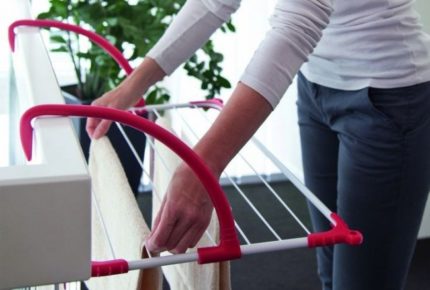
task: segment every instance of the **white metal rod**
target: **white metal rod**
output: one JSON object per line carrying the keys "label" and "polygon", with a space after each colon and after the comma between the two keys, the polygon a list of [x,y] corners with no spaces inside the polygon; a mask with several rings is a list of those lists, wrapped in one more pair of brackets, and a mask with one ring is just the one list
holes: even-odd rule
{"label": "white metal rod", "polygon": [[[151,178],[149,173],[144,169],[143,170],[144,174],[147,176],[151,185],[153,193],[154,193],[156,198],[157,198],[157,201],[161,203],[161,197],[159,192],[152,179]],[[217,243],[215,241],[208,231],[205,231],[205,234],[213,246],[214,245]],[[153,146],[154,146],[152,142],[148,142]],[[149,255],[150,255],[149,251],[148,254]]]}
{"label": "white metal rod", "polygon": [[[235,227],[246,243],[249,244],[251,243],[247,236],[246,236],[244,232],[241,228],[239,224],[235,221],[234,220],[235,226]],[[178,113],[178,115],[181,120],[192,132],[192,134],[196,137],[194,138],[198,138],[198,137],[194,130],[190,128],[189,124],[185,121],[183,117]],[[159,118],[161,117],[157,110],[153,108],[152,112]],[[188,103],[186,106],[181,106],[181,108],[190,108]],[[178,108],[179,107],[175,107],[175,112]],[[196,106],[194,106],[194,108],[199,108]],[[209,238],[211,238],[209,234],[208,232]],[[233,181],[231,180],[231,182],[235,182]]]}
{"label": "white metal rod", "polygon": [[[153,142],[148,139],[148,142],[151,148],[162,162],[164,168],[171,174],[171,170],[170,169],[166,164],[164,159],[155,148],[155,146]],[[156,197],[159,202],[161,202],[161,198],[157,188],[156,187],[148,172],[143,168],[144,173],[148,178]],[[205,234],[207,238],[208,238],[212,245],[216,245],[216,243],[214,239],[208,231],[206,229]],[[244,239],[249,243],[249,240],[244,235]],[[154,111],[157,116],[158,112]],[[149,251],[148,250],[148,255],[150,255]],[[238,231],[241,231],[240,227]]]}
{"label": "white metal rod", "polygon": [[[128,137],[128,136],[120,123],[116,122],[115,123],[116,125],[128,145],[134,156],[136,160],[139,164],[141,167],[143,172],[148,176],[150,181],[152,185],[153,191],[155,194],[156,199],[160,202],[161,200],[157,190],[155,188],[151,179],[147,173],[144,167],[144,164],[136,149]],[[148,256],[148,257],[152,258],[152,256],[149,250],[145,247],[144,247]],[[149,144],[151,142],[149,137],[145,133],[146,138]]]}
{"label": "white metal rod", "polygon": [[[123,127],[120,123],[116,122],[115,123],[116,125],[133,154],[137,162],[138,162],[142,169],[144,173],[148,176],[153,189],[154,194],[157,201],[161,202],[161,200],[160,196],[153,183],[149,175],[144,168],[144,166],[143,162],[140,158],[139,154],[138,154],[136,149],[132,143],[131,142]],[[152,258],[152,256],[149,250],[145,247],[144,247],[148,257]],[[146,134],[145,133],[148,143],[152,144],[150,140]]]}
{"label": "white metal rod", "polygon": [[[290,249],[308,247],[308,241],[306,237],[299,238],[277,241],[265,242],[248,245],[244,245],[240,247],[243,256],[248,255],[270,252],[285,250]],[[129,270],[133,270],[144,269],[163,266],[167,265],[191,262],[198,260],[198,256],[197,252],[189,253],[156,257],[149,259],[136,260],[132,261],[128,261]]]}
{"label": "white metal rod", "polygon": [[278,193],[274,190],[272,186],[270,186],[267,182],[255,169],[249,162],[248,160],[244,158],[242,154],[239,153],[239,155],[249,166],[254,172],[266,187],[272,194],[290,214],[293,218],[302,228],[307,234],[310,234],[310,232],[300,219],[297,216],[294,212],[280,197]]}
{"label": "white metal rod", "polygon": [[247,237],[239,225],[236,221],[236,219],[234,222],[236,230],[237,229],[239,233],[247,244],[251,244],[250,240]]}
{"label": "white metal rod", "polygon": [[[159,193],[155,187],[153,182],[148,174],[144,168],[144,165],[139,155],[127,135],[122,125],[117,122],[115,122],[116,125],[129,147],[133,154],[136,160],[142,168],[144,173],[147,174],[148,177],[152,185],[153,190],[158,201],[161,201],[161,197],[160,197]],[[158,156],[166,170],[171,174],[172,172],[170,168],[166,165],[165,161],[155,149],[155,145],[149,139],[147,135],[147,140],[150,145],[150,146]],[[215,246],[215,242],[213,238],[209,233],[208,231],[205,231],[205,234],[209,240]],[[107,233],[108,232],[105,232],[106,235],[113,255],[115,259],[115,256],[114,251],[111,242]],[[103,218],[100,216],[103,226],[104,230],[106,231],[106,228],[104,224]],[[149,257],[151,257],[151,252],[147,251]],[[100,213],[98,209],[99,215]]]}
{"label": "white metal rod", "polygon": [[182,263],[197,261],[198,257],[197,251],[192,253],[178,254],[159,257],[154,257],[150,259],[145,259],[132,261],[128,261],[129,270],[133,270],[150,268],[168,265]]}
{"label": "white metal rod", "polygon": [[[115,123],[120,132],[124,138],[129,147],[140,166],[143,168],[144,166],[143,162],[136,149],[131,142],[123,127],[120,123],[116,122]],[[147,138],[148,140],[148,137]]]}
{"label": "white metal rod", "polygon": [[[278,193],[274,190],[272,186],[267,183],[267,182],[262,176],[248,160],[244,157],[242,153],[239,152],[238,155],[249,167],[256,175],[262,182],[266,187],[274,196],[281,204],[290,214],[293,218],[302,228],[307,234],[310,234],[310,231],[298,217],[290,207],[281,199]],[[208,122],[211,122],[203,112],[199,111],[204,119]]]}
{"label": "white metal rod", "polygon": [[[145,170],[143,162],[140,158],[134,146],[129,139],[122,125],[116,122],[115,124],[116,124],[121,133],[137,161],[140,165],[144,173],[148,178],[151,184],[155,198],[156,198],[158,202],[161,202],[160,194],[158,192],[148,172]],[[146,252],[148,255],[148,257],[152,258],[152,256],[149,250],[145,247]],[[146,135],[148,144],[152,144],[149,137]]]}
{"label": "white metal rod", "polygon": [[[167,172],[171,175],[173,174],[172,170],[167,165],[165,160],[161,155],[155,148],[155,146],[154,142],[150,141],[150,138],[147,138],[148,143],[153,151],[157,156],[160,160]],[[206,236],[212,244],[213,245],[217,244],[216,243],[215,240],[207,230],[206,229],[205,234]],[[157,118],[160,118],[160,116],[157,110],[151,110],[156,114]],[[148,177],[152,185],[153,189],[155,188],[153,181],[152,181],[150,176],[148,174]],[[157,192],[158,201],[161,201],[161,197]],[[128,145],[132,146],[131,144]]]}
{"label": "white metal rod", "polygon": [[155,145],[153,141],[148,139],[147,141],[151,148],[157,156],[161,162],[164,168],[168,173],[170,175],[174,174],[172,169],[168,167],[165,160],[157,150],[155,150]]}
{"label": "white metal rod", "polygon": [[148,111],[159,110],[167,110],[177,108],[184,108],[189,107],[189,103],[181,103],[177,104],[164,104],[146,105],[143,107],[134,107],[127,109],[130,111],[139,111],[144,110]]}
{"label": "white metal rod", "polygon": [[306,237],[301,238],[297,238],[285,240],[265,242],[248,245],[241,246],[242,255],[248,255],[269,252],[278,251],[297,248],[308,247],[308,241]]}
{"label": "white metal rod", "polygon": [[211,103],[204,103],[202,102],[201,104],[195,103],[187,103],[167,104],[150,105],[146,105],[143,107],[134,107],[127,109],[130,111],[139,111],[144,110],[148,111],[153,110],[157,110],[159,111],[171,109],[186,108],[211,108],[219,110],[220,109],[218,105]]}
{"label": "white metal rod", "polygon": [[[332,224],[336,225],[336,222],[331,216],[332,213],[330,209],[315,196],[287,167],[275,156],[255,137],[252,137],[251,140],[261,151],[267,155],[267,156],[281,171],[307,198]],[[220,111],[223,110],[221,106],[214,105],[210,107]],[[195,106],[193,103],[193,107]]]}
{"label": "white metal rod", "polygon": [[260,212],[248,198],[240,188],[226,172],[224,172],[224,173],[227,178],[232,184],[242,197],[248,204],[255,213],[266,226],[271,233],[279,240],[283,240],[282,239],[271,226],[268,222]]}
{"label": "white metal rod", "polygon": [[336,224],[335,220],[332,219],[331,215],[332,213],[329,208],[320,201],[290,170],[281,162],[256,138],[252,137],[252,141],[258,148],[264,152],[267,156],[281,171],[307,198],[332,224]]}
{"label": "white metal rod", "polygon": [[[240,194],[252,209],[266,226],[278,240],[281,240],[281,238],[271,226],[268,222],[260,212],[248,198],[240,188],[229,175],[225,172],[224,173],[225,175],[235,188]],[[179,114],[178,115],[182,122],[191,132],[192,135],[197,139],[199,138],[196,133],[184,118]],[[247,237],[244,239],[249,241]]]}
{"label": "white metal rod", "polygon": [[104,221],[103,214],[102,216],[101,211],[97,200],[93,192],[91,192],[91,196],[96,209],[97,215],[100,221],[103,231],[104,234],[107,240],[111,254],[113,259],[116,259],[116,255],[114,250],[113,245],[108,232],[107,229],[106,225]]}

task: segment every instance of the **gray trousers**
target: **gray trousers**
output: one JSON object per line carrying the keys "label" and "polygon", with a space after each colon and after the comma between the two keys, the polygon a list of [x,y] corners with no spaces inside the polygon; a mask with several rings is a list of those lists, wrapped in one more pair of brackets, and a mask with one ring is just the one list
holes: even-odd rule
{"label": "gray trousers", "polygon": [[[364,237],[364,243],[357,247],[342,245],[317,249],[318,271],[324,290],[366,290],[403,289],[408,271],[430,186],[430,82],[402,88],[386,89],[367,88],[354,91],[346,91],[329,88],[309,82],[303,75],[299,74],[298,89],[299,97],[297,102],[302,149],[305,183],[332,211],[336,212],[354,229],[361,231]],[[315,231],[322,231],[330,229],[329,223],[313,206],[309,205],[311,217]]]}

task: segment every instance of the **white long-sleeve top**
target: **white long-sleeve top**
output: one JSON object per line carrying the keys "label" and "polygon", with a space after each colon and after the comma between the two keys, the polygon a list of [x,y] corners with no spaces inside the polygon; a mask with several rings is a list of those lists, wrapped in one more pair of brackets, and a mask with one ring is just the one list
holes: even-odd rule
{"label": "white long-sleeve top", "polygon": [[[279,0],[270,21],[272,29],[268,32],[253,56],[240,80],[261,94],[274,108],[291,83],[294,76],[303,64],[302,71],[309,80],[330,87],[348,90],[360,89],[368,86],[381,87],[397,87],[411,85],[430,80],[430,38],[421,31],[417,16],[412,7],[412,0]],[[222,25],[239,8],[240,0],[188,0],[160,40],[148,53],[168,75],[205,43],[214,31]]]}

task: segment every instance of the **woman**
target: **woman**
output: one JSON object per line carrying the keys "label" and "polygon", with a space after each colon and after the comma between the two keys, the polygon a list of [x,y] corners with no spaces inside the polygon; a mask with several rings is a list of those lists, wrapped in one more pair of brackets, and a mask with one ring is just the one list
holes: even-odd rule
{"label": "woman", "polygon": [[[338,212],[352,228],[359,229],[364,235],[364,243],[359,247],[340,246],[320,248],[317,252],[319,274],[324,289],[350,290],[357,289],[403,289],[430,185],[430,127],[430,39],[422,31],[412,7],[412,0],[279,0],[270,23],[272,27],[251,60],[224,109],[206,134],[194,149],[206,162],[215,175],[219,177],[223,169],[263,122],[277,104],[300,68],[298,109],[305,183],[332,211]],[[138,68],[118,87],[95,101],[94,105],[125,109],[133,105],[149,87],[171,72],[204,44],[213,32],[224,23],[239,6],[239,0],[188,0],[170,27]],[[154,224],[152,234],[146,245],[153,251],[183,252],[196,244],[209,222],[212,206],[205,192],[188,167],[182,164],[175,172]],[[94,138],[104,135],[109,125],[108,121],[89,119],[87,132]],[[327,221],[310,205],[311,218],[316,232],[330,228]]]}

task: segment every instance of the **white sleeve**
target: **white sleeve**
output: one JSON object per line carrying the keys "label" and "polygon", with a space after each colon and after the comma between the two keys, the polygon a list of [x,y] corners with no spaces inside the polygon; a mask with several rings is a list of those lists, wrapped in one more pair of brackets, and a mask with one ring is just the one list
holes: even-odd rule
{"label": "white sleeve", "polygon": [[204,45],[209,38],[224,22],[228,21],[232,13],[236,11],[240,4],[240,0],[188,0],[158,42],[147,54],[157,62],[166,74],[170,74],[181,64],[193,55],[194,52]]}
{"label": "white sleeve", "polygon": [[272,28],[266,35],[259,47],[254,54],[244,73],[241,78],[241,82],[251,87],[265,97],[274,108],[279,102],[301,66],[312,52],[322,35],[322,30],[327,26],[332,9],[331,0],[279,0],[270,21]]}

